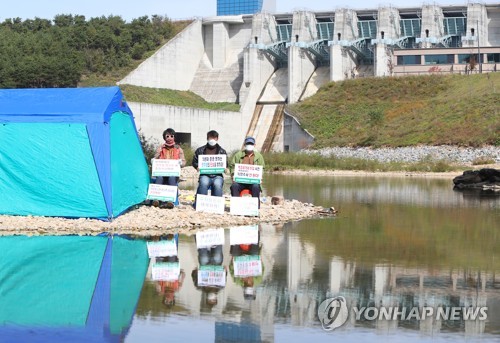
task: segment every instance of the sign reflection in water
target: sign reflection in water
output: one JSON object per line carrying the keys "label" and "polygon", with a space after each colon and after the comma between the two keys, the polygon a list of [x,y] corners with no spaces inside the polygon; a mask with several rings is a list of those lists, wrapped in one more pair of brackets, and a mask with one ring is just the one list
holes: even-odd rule
{"label": "sign reflection in water", "polygon": [[[500,265],[497,208],[498,200],[469,198],[453,190],[447,180],[407,179],[372,179],[296,178],[272,180],[265,186],[268,195],[283,192],[286,198],[297,198],[326,206],[333,205],[342,209],[337,218],[307,220],[282,226],[259,225],[259,255],[262,262],[262,274],[258,283],[254,282],[255,298],[246,296],[243,285],[229,272],[225,288],[219,291],[217,305],[210,308],[206,306],[201,292],[188,281],[178,295],[178,310],[170,311],[158,305],[158,299],[151,299],[149,281],[145,283],[136,315],[137,330],[132,329],[127,339],[131,342],[138,341],[146,330],[152,329],[150,320],[157,318],[187,328],[191,319],[214,323],[209,329],[199,330],[199,336],[211,341],[228,338],[230,333],[240,341],[262,340],[267,341],[281,340],[284,331],[293,333],[291,341],[323,337],[327,340],[333,338],[322,330],[317,315],[318,306],[326,297],[344,296],[351,306],[421,306],[447,307],[488,306],[488,321],[441,320],[411,321],[357,320],[352,314],[344,326],[335,330],[337,337],[357,337],[362,332],[372,340],[385,341],[382,332],[404,338],[441,337],[455,339],[468,336],[489,340],[500,337]],[[179,244],[180,259],[188,270],[198,265],[195,238],[181,236]],[[222,266],[231,269],[234,259],[229,242],[230,232],[226,230]],[[184,337],[184,331],[179,326],[178,337]]]}

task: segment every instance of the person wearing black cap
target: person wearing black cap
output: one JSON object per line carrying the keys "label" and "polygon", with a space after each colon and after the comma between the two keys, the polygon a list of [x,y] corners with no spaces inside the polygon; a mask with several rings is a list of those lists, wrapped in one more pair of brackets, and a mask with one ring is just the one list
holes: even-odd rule
{"label": "person wearing black cap", "polygon": [[[235,164],[245,164],[265,166],[264,158],[260,153],[254,150],[255,144],[255,139],[252,137],[246,137],[244,143],[244,149],[239,151],[234,155],[229,164],[229,168],[232,175],[234,171]],[[235,197],[239,197],[242,190],[246,189],[250,190],[251,196],[259,198],[261,189],[259,184],[248,184],[233,182],[230,188],[231,190],[231,195]],[[260,200],[259,202],[259,208],[260,206]]]}

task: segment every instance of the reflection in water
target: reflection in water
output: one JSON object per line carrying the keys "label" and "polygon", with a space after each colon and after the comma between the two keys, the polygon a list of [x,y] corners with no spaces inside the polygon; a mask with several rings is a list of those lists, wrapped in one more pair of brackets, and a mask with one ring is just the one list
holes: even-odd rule
{"label": "reflection in water", "polygon": [[28,237],[0,237],[0,342],[119,342],[126,336],[137,304],[147,266],[147,253],[145,249],[145,242],[118,237]]}
{"label": "reflection in water", "polygon": [[[179,341],[242,342],[362,340],[366,341],[479,340],[483,342],[498,340],[500,336],[500,259],[498,225],[498,199],[465,199],[462,194],[449,190],[449,185],[441,180],[394,179],[390,180],[311,178],[290,184],[291,179],[270,177],[265,186],[269,195],[282,188],[286,197],[294,197],[309,202],[343,207],[338,218],[314,219],[285,224],[210,230],[193,236],[166,236],[146,241],[101,237],[0,237],[0,342],[5,336],[23,342],[47,334],[47,342],[72,341],[97,341],[156,342],[168,340]],[[449,307],[488,306],[488,319],[484,321],[472,320],[368,320],[351,313],[346,324],[332,332],[323,331],[318,320],[317,310],[323,299],[344,295],[350,308],[371,306],[426,307]],[[153,251],[152,243],[162,253],[148,262],[148,250]]]}

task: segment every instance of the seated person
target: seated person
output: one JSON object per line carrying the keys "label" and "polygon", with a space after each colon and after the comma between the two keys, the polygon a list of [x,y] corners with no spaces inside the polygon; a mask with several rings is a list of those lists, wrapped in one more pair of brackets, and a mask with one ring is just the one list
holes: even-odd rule
{"label": "seated person", "polygon": [[[186,165],[186,162],[183,150],[179,145],[175,143],[175,131],[171,128],[167,128],[163,133],[164,143],[158,148],[156,153],[154,157],[156,159],[172,159],[180,161],[180,166],[183,167]],[[179,181],[179,177],[172,176],[167,177],[158,176],[155,183],[160,184],[173,186],[177,186]],[[174,204],[170,202],[163,204],[156,200],[152,202],[153,206],[157,206],[169,208],[173,208]]]}
{"label": "seated person", "polygon": [[[218,155],[222,154],[227,156],[226,152],[218,143],[218,135],[217,131],[213,130],[207,133],[207,144],[200,147],[195,151],[193,158],[192,165],[195,169],[199,170],[199,160],[198,162],[199,155]],[[208,195],[208,190],[211,186],[211,195],[221,197],[223,194],[223,185],[224,181],[223,174],[219,174],[207,175],[199,175],[199,183],[197,191],[197,195],[198,194]]]}
{"label": "seated person", "polygon": [[[235,164],[242,164],[259,165],[263,167],[265,165],[263,156],[258,152],[254,150],[255,144],[255,139],[252,137],[247,137],[244,142],[244,149],[237,152],[233,157],[229,163],[229,167],[232,175],[234,171]],[[242,190],[246,189],[250,190],[252,197],[260,198],[261,187],[260,189],[260,184],[248,184],[233,182],[230,188],[231,190],[231,195],[234,197],[239,197]],[[259,208],[260,206],[260,200],[259,202]]]}

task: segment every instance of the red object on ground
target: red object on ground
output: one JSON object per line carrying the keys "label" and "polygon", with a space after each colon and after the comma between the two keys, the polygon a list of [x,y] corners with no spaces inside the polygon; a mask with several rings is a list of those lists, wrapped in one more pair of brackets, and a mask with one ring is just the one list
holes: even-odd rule
{"label": "red object on ground", "polygon": [[250,195],[251,197],[251,193],[249,189],[243,189],[240,193],[240,197],[247,195]]}

